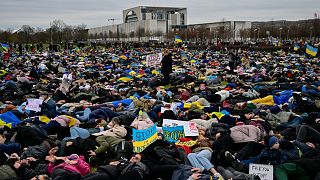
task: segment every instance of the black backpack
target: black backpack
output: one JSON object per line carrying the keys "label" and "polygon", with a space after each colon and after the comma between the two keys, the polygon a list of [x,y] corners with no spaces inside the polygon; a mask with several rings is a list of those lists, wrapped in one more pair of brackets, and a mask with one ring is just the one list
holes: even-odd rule
{"label": "black backpack", "polygon": [[117,159],[116,160],[126,159],[130,159],[132,157],[133,151],[133,147],[132,143],[126,140],[122,140],[122,141],[113,147],[112,150],[113,152],[112,153],[116,156],[113,156]]}

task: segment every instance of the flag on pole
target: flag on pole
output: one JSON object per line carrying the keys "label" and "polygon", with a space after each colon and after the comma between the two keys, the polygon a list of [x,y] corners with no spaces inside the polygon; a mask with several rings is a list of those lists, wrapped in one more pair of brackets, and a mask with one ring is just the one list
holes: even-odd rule
{"label": "flag on pole", "polygon": [[307,45],[306,49],[306,53],[312,56],[316,56],[318,51],[318,48],[312,47],[314,46]]}
{"label": "flag on pole", "polygon": [[180,36],[176,35],[175,38],[175,42],[180,43],[182,43],[182,40]]}

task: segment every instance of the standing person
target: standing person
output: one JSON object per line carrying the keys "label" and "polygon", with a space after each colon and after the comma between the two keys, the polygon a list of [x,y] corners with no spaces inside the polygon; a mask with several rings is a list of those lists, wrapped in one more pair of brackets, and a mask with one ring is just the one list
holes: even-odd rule
{"label": "standing person", "polygon": [[164,55],[164,56],[161,62],[161,73],[163,74],[164,78],[164,85],[168,85],[169,83],[169,76],[171,72],[172,74],[172,55],[167,48],[166,50],[165,48]]}

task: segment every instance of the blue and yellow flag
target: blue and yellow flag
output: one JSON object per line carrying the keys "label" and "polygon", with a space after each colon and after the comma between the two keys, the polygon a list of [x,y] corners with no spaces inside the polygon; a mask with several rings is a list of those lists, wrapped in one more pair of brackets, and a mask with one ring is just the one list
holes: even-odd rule
{"label": "blue and yellow flag", "polygon": [[1,44],[1,46],[0,50],[4,51],[5,52],[9,51],[8,50],[8,48],[7,44]]}
{"label": "blue and yellow flag", "polygon": [[175,38],[175,42],[180,43],[182,43],[182,40],[180,36],[176,35]]}
{"label": "blue and yellow flag", "polygon": [[298,51],[300,48],[300,46],[296,44],[294,47],[294,51]]}
{"label": "blue and yellow flag", "polygon": [[318,51],[318,48],[313,47],[309,45],[307,45],[306,49],[306,53],[312,56],[316,56]]}

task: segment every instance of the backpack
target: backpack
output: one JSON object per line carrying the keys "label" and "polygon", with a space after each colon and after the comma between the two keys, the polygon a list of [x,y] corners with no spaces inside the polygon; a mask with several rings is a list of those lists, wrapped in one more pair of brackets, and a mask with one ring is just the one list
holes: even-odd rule
{"label": "backpack", "polygon": [[126,140],[122,140],[121,142],[116,145],[112,147],[112,150],[115,156],[114,156],[116,160],[120,160],[124,158],[126,159],[130,159],[131,156],[132,158],[133,151],[133,147],[132,143]]}

